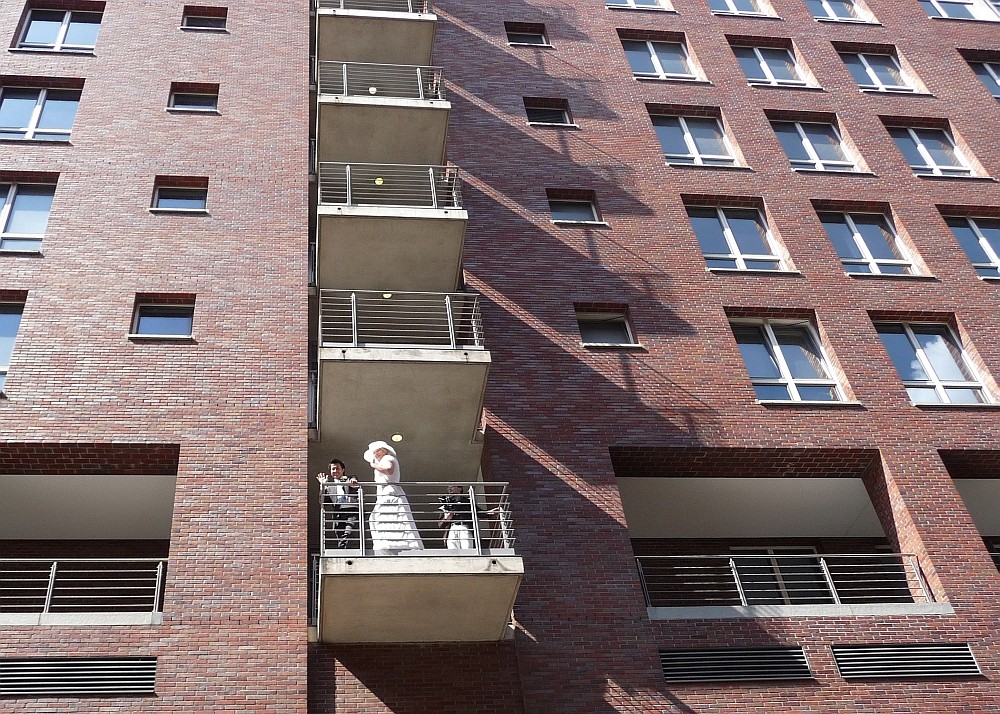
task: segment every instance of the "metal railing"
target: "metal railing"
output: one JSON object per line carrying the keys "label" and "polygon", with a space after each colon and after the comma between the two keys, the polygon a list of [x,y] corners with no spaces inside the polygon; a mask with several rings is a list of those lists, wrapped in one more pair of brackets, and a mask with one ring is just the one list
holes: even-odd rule
{"label": "metal railing", "polygon": [[321,204],[357,206],[399,206],[444,209],[461,209],[460,173],[458,168],[453,166],[407,165],[391,165],[383,164],[323,162],[319,167],[319,200]]}
{"label": "metal railing", "polygon": [[318,86],[320,94],[363,97],[382,97],[429,100],[443,100],[445,96],[444,83],[441,68],[426,66],[320,61],[318,65]]}
{"label": "metal railing", "polygon": [[316,7],[322,9],[331,9],[392,12],[419,13],[428,13],[431,9],[430,0],[317,0]]}
{"label": "metal railing", "polygon": [[434,293],[357,291],[324,289],[320,291],[320,330],[322,346],[406,347],[448,349],[482,349],[484,344],[478,295],[465,293]]}
{"label": "metal railing", "polygon": [[321,484],[321,555],[393,556],[398,555],[474,555],[513,553],[515,542],[507,482],[417,482],[385,485],[360,483],[355,493],[344,483]]}
{"label": "metal railing", "polygon": [[798,555],[743,555],[637,556],[638,568],[648,607],[850,604],[934,602],[914,554],[876,554]]}
{"label": "metal railing", "polygon": [[134,558],[130,559],[0,559],[0,613],[161,612],[167,559]]}

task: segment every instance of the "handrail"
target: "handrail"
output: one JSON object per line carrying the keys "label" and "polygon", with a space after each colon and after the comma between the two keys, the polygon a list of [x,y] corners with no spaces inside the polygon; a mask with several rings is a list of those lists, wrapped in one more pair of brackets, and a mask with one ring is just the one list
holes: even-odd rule
{"label": "handrail", "polygon": [[440,100],[446,99],[441,67],[347,62],[325,60],[318,62],[318,89],[320,94],[371,98],[384,97],[401,99]]}
{"label": "handrail", "polygon": [[[343,482],[329,482],[320,486],[320,532],[321,556],[379,557],[402,555],[451,555],[464,556],[512,553],[515,541],[507,482],[414,482],[388,485],[362,481],[354,492]],[[398,497],[401,493],[407,505],[401,507]]]}
{"label": "handrail", "polygon": [[358,206],[399,206],[440,209],[459,209],[462,204],[459,168],[453,166],[401,165],[358,163],[324,162],[319,165],[319,204]]}
{"label": "handrail", "polygon": [[430,0],[317,0],[316,8],[323,9],[356,10],[378,12],[395,12],[419,14],[432,12]]}
{"label": "handrail", "polygon": [[167,560],[163,558],[0,558],[0,613],[161,612]]}
{"label": "handrail", "polygon": [[323,346],[379,347],[445,349],[484,349],[479,295],[467,293],[380,292],[324,289],[320,291],[320,338]]}
{"label": "handrail", "polygon": [[647,604],[651,607],[851,604],[933,602],[933,598],[925,583],[916,555],[904,553],[818,554],[745,554],[735,551],[724,555],[637,556],[636,561]]}

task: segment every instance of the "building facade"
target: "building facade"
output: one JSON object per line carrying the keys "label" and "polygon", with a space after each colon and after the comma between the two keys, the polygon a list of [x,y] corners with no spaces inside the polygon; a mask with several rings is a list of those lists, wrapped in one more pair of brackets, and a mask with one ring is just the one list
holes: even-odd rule
{"label": "building facade", "polygon": [[[541,0],[484,5],[450,0],[318,0],[313,9],[282,4],[42,3],[3,9],[9,39],[0,93],[0,302],[1,596],[0,697],[10,711],[544,712],[1000,712],[998,686],[1000,338],[995,321],[1000,260],[1000,7],[988,0]],[[338,483],[333,458],[358,480]]]}

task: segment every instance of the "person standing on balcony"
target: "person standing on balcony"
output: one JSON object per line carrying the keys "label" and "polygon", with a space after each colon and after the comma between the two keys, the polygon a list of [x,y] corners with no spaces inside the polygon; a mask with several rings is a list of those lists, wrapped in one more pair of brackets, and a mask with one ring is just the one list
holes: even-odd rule
{"label": "person standing on balcony", "polygon": [[346,474],[346,465],[340,459],[334,458],[329,465],[329,474],[321,473],[317,475],[323,495],[323,507],[328,519],[328,527],[339,538],[337,548],[345,549],[352,545],[357,547],[359,540],[355,533],[359,529],[360,517],[358,497],[359,485],[357,478]]}
{"label": "person standing on balcony", "polygon": [[437,523],[439,528],[446,530],[445,541],[447,549],[474,549],[474,530],[472,506],[468,495],[463,495],[462,485],[452,484],[447,487],[448,495],[440,498],[441,505],[438,509],[444,513]]}
{"label": "person standing on balcony", "polygon": [[400,479],[400,466],[394,449],[384,441],[374,441],[369,446],[363,457],[374,469],[374,479],[377,485],[375,505],[369,518],[369,526],[375,550],[393,550],[424,549],[408,500],[403,490],[398,484]]}

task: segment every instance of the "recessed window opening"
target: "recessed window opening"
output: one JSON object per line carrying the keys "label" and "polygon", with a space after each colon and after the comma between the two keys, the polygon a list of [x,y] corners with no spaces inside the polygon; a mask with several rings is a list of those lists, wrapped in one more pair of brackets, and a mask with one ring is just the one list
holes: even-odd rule
{"label": "recessed window opening", "polygon": [[0,393],[2,393],[9,368],[10,360],[12,355],[14,343],[19,327],[23,310],[23,304],[17,303],[0,302]]}
{"label": "recessed window opening", "polygon": [[1000,219],[984,217],[949,216],[945,220],[981,278],[1000,279]]}
{"label": "recessed window opening", "polygon": [[52,185],[0,183],[0,242],[0,250],[11,251],[37,252],[41,247],[41,243],[46,229],[55,189]]}
{"label": "recessed window opening", "polygon": [[771,121],[772,126],[793,168],[802,170],[855,172],[859,170],[857,162],[851,158],[845,143],[838,130],[833,124],[813,122],[779,121]]}
{"label": "recessed window opening", "polygon": [[536,23],[504,23],[508,44],[513,45],[530,45],[549,46],[549,42],[545,30],[544,24]]}
{"label": "recessed window opening", "polygon": [[550,196],[548,200],[552,221],[558,223],[603,223],[594,199],[572,199]]}
{"label": "recessed window opening", "polygon": [[920,0],[921,5],[930,18],[968,20],[993,21],[1000,21],[1000,3],[995,0]]}
{"label": "recessed window opening", "polygon": [[886,275],[908,275],[913,273],[913,263],[907,256],[907,252],[892,226],[892,221],[886,215],[873,213],[858,213],[820,212],[819,217],[847,272],[851,274]]}
{"label": "recessed window opening", "polygon": [[653,115],[651,119],[668,163],[707,166],[735,166],[736,160],[732,147],[719,119],[712,117],[669,116]]}
{"label": "recessed window opening", "polygon": [[841,52],[840,56],[858,85],[862,90],[885,92],[917,92],[916,84],[905,73],[896,57],[890,54],[867,53],[853,53]]}
{"label": "recessed window opening", "polygon": [[810,10],[815,19],[820,20],[847,22],[864,22],[871,23],[876,21],[867,9],[852,0],[805,0],[805,4]]}
{"label": "recessed window opening", "polygon": [[974,71],[982,82],[988,89],[994,98],[1000,99],[1000,62],[973,62],[971,65]]}
{"label": "recessed window opening", "polygon": [[187,5],[183,10],[181,25],[182,29],[194,30],[225,31],[227,27],[228,7],[212,7]]}
{"label": "recessed window opening", "polygon": [[683,42],[638,40],[622,39],[622,45],[634,75],[637,79],[666,79],[695,80],[700,79],[694,70],[687,48]]}
{"label": "recessed window opening", "polygon": [[529,124],[556,126],[575,126],[569,112],[567,100],[533,98],[525,97],[523,101],[526,114]]}
{"label": "recessed window opening", "polygon": [[787,269],[777,250],[776,242],[760,210],[729,207],[699,206],[688,206],[687,213],[709,269],[778,271]]}
{"label": "recessed window opening", "polygon": [[136,307],[132,330],[132,335],[147,337],[190,337],[192,334],[194,305],[181,305],[140,303]]}
{"label": "recessed window opening", "polygon": [[609,311],[594,311],[578,309],[576,313],[577,320],[583,344],[587,346],[634,346],[636,341],[625,309]]}
{"label": "recessed window opening", "polygon": [[775,47],[734,46],[733,50],[750,84],[757,85],[784,86],[805,86],[809,84],[803,76],[792,50],[787,48]]}
{"label": "recessed window opening", "polygon": [[708,0],[709,6],[713,13],[719,15],[754,15],[763,16],[774,15],[770,8],[763,5],[757,0]]}
{"label": "recessed window opening", "polygon": [[39,88],[4,87],[0,91],[0,139],[23,139],[45,141],[69,141],[80,98],[82,92],[75,90]]}
{"label": "recessed window opening", "polygon": [[958,147],[950,133],[944,129],[903,127],[888,127],[889,132],[900,151],[907,160],[916,176],[972,176],[973,172],[969,160]]}
{"label": "recessed window opening", "polygon": [[60,52],[92,52],[95,47],[103,13],[82,11],[46,9],[39,9],[29,11],[18,45],[22,49],[45,50]]}
{"label": "recessed window opening", "polygon": [[151,211],[207,213],[208,178],[169,176],[157,176],[154,182],[154,192],[151,207]]}
{"label": "recessed window opening", "polygon": [[839,384],[832,376],[832,371],[814,329],[809,323],[801,321],[794,322],[764,320],[760,321],[732,321],[732,328],[758,400],[763,401],[806,401],[829,402],[843,401],[844,397]]}
{"label": "recessed window opening", "polygon": [[202,84],[175,82],[171,84],[171,89],[168,101],[168,108],[173,110],[182,111],[216,113],[218,108],[219,92],[219,84]]}

